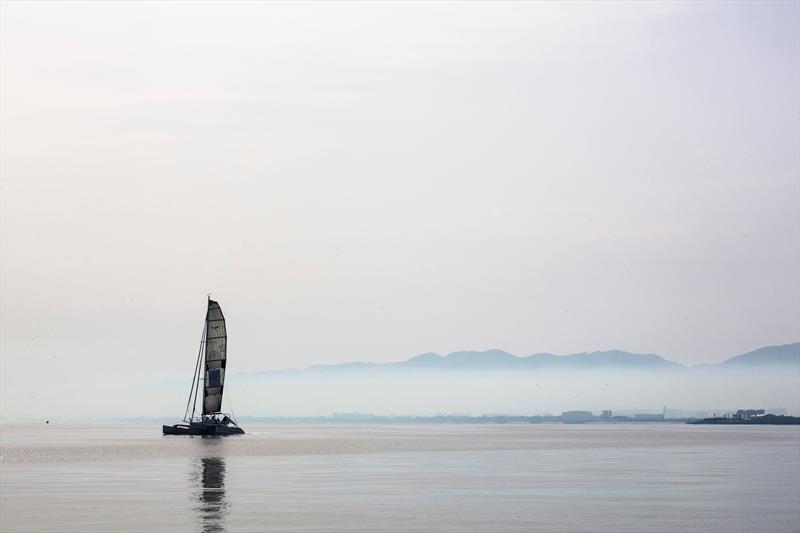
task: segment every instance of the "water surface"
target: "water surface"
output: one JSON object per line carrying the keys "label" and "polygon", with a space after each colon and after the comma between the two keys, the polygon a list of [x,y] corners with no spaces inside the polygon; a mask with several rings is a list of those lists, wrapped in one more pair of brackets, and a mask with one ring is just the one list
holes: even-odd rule
{"label": "water surface", "polygon": [[204,531],[627,531],[800,532],[800,427],[720,427],[659,424],[611,425],[248,426],[248,435],[227,438],[163,437],[158,426],[0,425],[0,531]]}

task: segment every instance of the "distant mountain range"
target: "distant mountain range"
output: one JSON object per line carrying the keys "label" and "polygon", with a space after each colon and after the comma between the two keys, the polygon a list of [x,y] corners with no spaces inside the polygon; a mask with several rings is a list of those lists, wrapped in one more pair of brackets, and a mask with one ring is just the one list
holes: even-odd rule
{"label": "distant mountain range", "polygon": [[[796,365],[800,364],[800,343],[782,345],[765,347],[733,357],[720,364],[727,367],[740,367],[766,365]],[[705,366],[715,366],[713,365],[702,365]]]}
{"label": "distant mountain range", "polygon": [[[304,370],[261,371],[257,374],[290,373],[310,372],[315,373],[336,373],[344,371],[377,370],[435,370],[458,371],[535,370],[596,370],[605,369],[658,370],[688,370],[686,366],[666,359],[655,354],[640,354],[616,350],[560,355],[541,353],[520,357],[498,349],[484,351],[458,351],[444,356],[432,352],[419,355],[402,362],[380,363],[354,362],[330,365],[316,365]],[[800,373],[800,343],[764,347],[747,353],[735,356],[721,363],[696,365],[690,369],[713,370],[787,367]]]}

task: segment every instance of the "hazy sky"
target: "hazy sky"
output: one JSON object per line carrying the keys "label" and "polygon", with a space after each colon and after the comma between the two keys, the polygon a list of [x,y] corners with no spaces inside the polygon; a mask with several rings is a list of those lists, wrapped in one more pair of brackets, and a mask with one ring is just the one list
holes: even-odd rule
{"label": "hazy sky", "polygon": [[800,338],[800,3],[390,3],[370,4],[2,2],[1,105],[2,384],[85,393],[99,384],[190,376],[209,292],[220,301],[229,322],[231,372],[250,371],[353,360],[392,361],[429,351],[500,348],[522,355],[543,351],[562,353],[614,348],[656,353],[682,363],[712,362],[768,344],[795,342]]}

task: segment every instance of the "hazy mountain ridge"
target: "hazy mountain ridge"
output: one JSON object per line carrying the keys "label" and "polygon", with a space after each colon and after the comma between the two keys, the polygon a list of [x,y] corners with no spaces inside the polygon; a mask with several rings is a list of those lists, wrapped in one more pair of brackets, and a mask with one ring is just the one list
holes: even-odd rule
{"label": "hazy mountain ridge", "polygon": [[480,351],[456,351],[443,356],[434,352],[417,355],[405,361],[385,363],[353,362],[329,365],[315,365],[303,370],[275,370],[259,372],[255,374],[323,372],[330,373],[353,370],[436,370],[459,371],[510,370],[551,370],[631,369],[642,370],[674,370],[683,371],[695,369],[710,370],[749,367],[800,366],[800,342],[782,345],[769,346],[729,358],[721,363],[701,364],[690,367],[671,361],[652,353],[644,354],[616,350],[585,352],[563,355],[547,353],[538,353],[527,356],[518,356],[499,349]]}
{"label": "hazy mountain ridge", "polygon": [[729,366],[766,365],[800,364],[800,343],[789,344],[765,347],[733,357],[722,363],[722,365]]}

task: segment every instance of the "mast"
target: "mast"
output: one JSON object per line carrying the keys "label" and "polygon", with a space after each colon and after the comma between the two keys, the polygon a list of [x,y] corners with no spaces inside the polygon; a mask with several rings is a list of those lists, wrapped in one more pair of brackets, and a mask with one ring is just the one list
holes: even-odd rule
{"label": "mast", "polygon": [[[196,407],[196,403],[200,380],[201,380],[200,373],[203,367],[200,363],[203,359],[205,341],[207,334],[207,324],[204,320],[203,330],[201,334],[201,340],[196,361],[196,365],[194,371],[192,385],[190,389],[189,397],[184,417],[184,421],[189,422],[194,418]],[[192,417],[187,419],[190,405],[192,409]]]}

